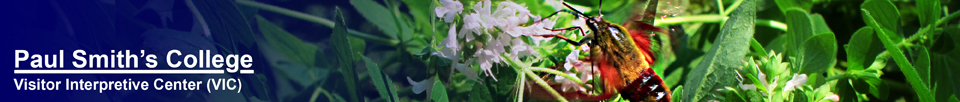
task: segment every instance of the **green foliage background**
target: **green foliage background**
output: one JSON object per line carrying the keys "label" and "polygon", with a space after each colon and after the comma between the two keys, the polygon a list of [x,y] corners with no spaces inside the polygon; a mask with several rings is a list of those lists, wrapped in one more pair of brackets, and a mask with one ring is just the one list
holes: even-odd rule
{"label": "green foliage background", "polygon": [[[660,0],[660,14],[654,25],[670,29],[672,33],[655,36],[659,61],[653,67],[673,89],[675,101],[833,101],[827,98],[835,94],[842,101],[897,101],[956,102],[960,89],[959,65],[960,59],[960,25],[957,21],[959,2],[952,0],[666,0]],[[449,26],[436,17],[433,11],[440,3],[435,0],[356,0],[342,1],[236,0],[186,0],[201,15],[222,52],[233,52],[244,49],[258,50],[268,57],[271,73],[259,73],[253,77],[245,76],[243,80],[254,87],[242,93],[252,101],[385,101],[389,102],[434,101],[462,101],[479,102],[532,101],[517,93],[518,85],[526,85],[525,77],[546,76],[542,71],[536,73],[517,69],[558,65],[571,50],[564,41],[552,40],[554,44],[540,52],[549,58],[536,63],[512,62],[493,68],[498,80],[487,77],[471,81],[461,73],[451,73],[450,61],[430,54],[439,51],[438,43],[445,37]],[[604,0],[603,4],[590,0],[567,0],[589,15],[604,13],[604,18],[613,22],[623,22],[634,12],[633,5],[642,5],[647,1],[619,0]],[[555,8],[541,0],[511,0],[528,7],[534,15],[546,15],[555,12]],[[416,94],[407,78],[415,80],[432,80],[432,85],[427,92]],[[805,84],[795,90],[787,90],[784,85],[799,74],[807,75]],[[468,11],[478,0],[460,0]],[[571,17],[560,17],[558,26],[566,26]],[[744,89],[742,85],[757,85],[755,89]],[[599,5],[603,5],[603,11],[595,11]],[[615,97],[609,101],[625,101]]]}

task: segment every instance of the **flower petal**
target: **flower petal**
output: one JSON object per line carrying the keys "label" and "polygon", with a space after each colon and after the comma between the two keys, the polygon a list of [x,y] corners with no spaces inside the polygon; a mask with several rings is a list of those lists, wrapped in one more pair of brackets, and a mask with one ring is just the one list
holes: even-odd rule
{"label": "flower petal", "polygon": [[409,77],[407,77],[409,83],[413,86],[411,90],[416,94],[419,94],[425,91],[427,91],[433,87],[434,80],[431,78],[425,79],[419,82],[414,81]]}

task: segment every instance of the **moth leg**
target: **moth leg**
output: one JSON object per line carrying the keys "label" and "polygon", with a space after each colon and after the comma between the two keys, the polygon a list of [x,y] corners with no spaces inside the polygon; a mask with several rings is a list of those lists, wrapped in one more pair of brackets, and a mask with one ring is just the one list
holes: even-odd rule
{"label": "moth leg", "polygon": [[578,46],[582,45],[585,40],[577,41],[572,40],[562,35],[558,34],[545,34],[543,35],[529,35],[532,36],[537,37],[552,38],[554,37],[559,38],[573,45]]}
{"label": "moth leg", "polygon": [[580,34],[580,35],[585,36],[586,36],[587,32],[586,34],[580,26],[573,26],[575,27],[563,28],[558,28],[554,29],[548,28],[544,28],[544,29],[552,31],[562,31],[575,30],[579,30]]}
{"label": "moth leg", "polygon": [[583,14],[576,11],[564,10],[561,10],[557,11],[549,15],[544,17],[539,20],[533,22],[533,24],[535,24],[552,17],[555,16],[560,13],[568,13],[574,15],[578,17],[582,17],[586,16],[584,15]]}

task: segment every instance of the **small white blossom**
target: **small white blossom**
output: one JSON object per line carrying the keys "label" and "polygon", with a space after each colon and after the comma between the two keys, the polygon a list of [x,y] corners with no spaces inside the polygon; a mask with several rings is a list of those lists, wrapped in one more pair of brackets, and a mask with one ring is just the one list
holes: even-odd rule
{"label": "small white blossom", "polygon": [[[524,28],[524,34],[529,35],[543,35],[554,34],[558,34],[558,32],[556,32],[544,29],[545,28],[553,28],[556,23],[557,22],[547,19],[544,20],[539,23],[538,23],[525,27]],[[536,44],[540,44],[538,43],[544,40],[546,40],[549,38],[537,37],[531,37],[533,41]],[[540,18],[535,16],[534,18],[536,19]]]}
{"label": "small white blossom", "polygon": [[787,82],[784,87],[784,91],[791,91],[797,88],[803,87],[802,86],[807,80],[807,75],[803,74],[798,74],[800,75],[795,74],[792,79]]}
{"label": "small white blossom", "polygon": [[458,62],[460,59],[459,53],[460,47],[457,40],[457,32],[455,28],[456,24],[451,24],[450,30],[448,31],[448,35],[440,44],[444,46],[440,52],[435,52],[431,55],[435,55],[452,60],[451,65],[451,69],[454,69],[462,73],[468,77],[468,79],[476,79],[477,77],[476,72],[474,69],[470,68],[465,65]]}
{"label": "small white blossom", "polygon": [[432,78],[425,79],[419,82],[417,82],[413,80],[409,77],[407,77],[409,83],[413,86],[411,90],[416,94],[419,94],[425,91],[430,91],[428,90],[432,89],[434,83],[434,79]]}
{"label": "small white blossom", "polygon": [[451,23],[456,16],[456,14],[458,14],[462,13],[463,7],[463,3],[462,5],[459,1],[447,0],[440,0],[440,2],[443,6],[436,7],[435,10],[437,17],[442,17],[446,23]]}
{"label": "small white blossom", "polygon": [[[566,92],[570,89],[576,89],[582,91],[587,91],[581,85],[571,80],[566,78],[559,75],[555,75],[554,78],[555,81],[561,82],[561,91]],[[576,76],[576,74],[571,72],[567,72],[565,73],[571,76]]]}
{"label": "small white blossom", "polygon": [[578,66],[578,65],[582,64],[582,61],[580,61],[578,56],[580,51],[578,50],[573,50],[572,52],[567,55],[565,59],[567,61],[564,64],[564,66],[565,70],[569,71],[569,70],[574,68],[574,66]]}
{"label": "small white blossom", "polygon": [[474,55],[477,56],[477,60],[480,65],[480,69],[483,70],[486,75],[492,77],[495,81],[497,80],[493,73],[491,69],[494,63],[496,63],[502,61],[502,57],[499,56],[499,54],[489,50],[483,50],[475,52],[477,53]]}
{"label": "small white blossom", "polygon": [[491,9],[492,3],[490,0],[483,0],[479,2],[474,6],[474,10],[476,15],[480,22],[479,23],[482,28],[487,29],[492,29],[497,22],[497,20],[492,14],[492,7]]}
{"label": "small white blossom", "polygon": [[521,39],[517,38],[518,39],[513,39],[511,51],[512,57],[516,58],[525,56],[529,56],[536,55],[537,53],[534,48],[527,44]]}
{"label": "small white blossom", "polygon": [[442,52],[434,52],[433,55],[437,55],[448,59],[455,60],[455,61],[459,59],[459,57],[457,53],[459,49],[459,44],[458,44],[456,31],[455,24],[451,24],[451,26],[448,32],[448,37],[444,39],[440,44],[444,46],[441,51]]}

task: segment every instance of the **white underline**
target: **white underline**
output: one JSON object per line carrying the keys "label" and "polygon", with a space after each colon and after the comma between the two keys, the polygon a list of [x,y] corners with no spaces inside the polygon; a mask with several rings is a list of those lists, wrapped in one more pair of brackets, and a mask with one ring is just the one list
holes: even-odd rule
{"label": "white underline", "polygon": [[[208,70],[14,70],[14,74],[226,74],[226,71],[222,69],[212,69]],[[240,74],[254,74],[253,70],[240,70]]]}
{"label": "white underline", "polygon": [[240,70],[239,72],[242,74],[254,74],[254,70]]}

